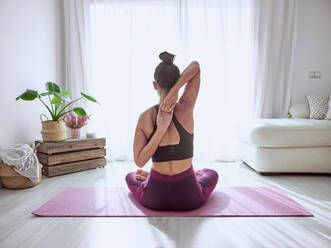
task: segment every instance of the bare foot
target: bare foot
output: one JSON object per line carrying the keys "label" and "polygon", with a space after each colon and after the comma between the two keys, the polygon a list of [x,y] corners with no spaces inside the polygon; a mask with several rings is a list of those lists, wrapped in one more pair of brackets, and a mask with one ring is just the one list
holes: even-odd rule
{"label": "bare foot", "polygon": [[149,173],[150,172],[145,171],[141,169],[138,169],[136,172],[136,174],[139,174],[147,177]]}
{"label": "bare foot", "polygon": [[136,179],[144,181],[146,180],[149,173],[146,171],[139,169],[136,171]]}
{"label": "bare foot", "polygon": [[137,174],[136,177],[137,181],[138,180],[144,181],[148,178]]}
{"label": "bare foot", "polygon": [[194,172],[196,173],[195,174],[197,177],[202,176],[202,173],[198,170]]}

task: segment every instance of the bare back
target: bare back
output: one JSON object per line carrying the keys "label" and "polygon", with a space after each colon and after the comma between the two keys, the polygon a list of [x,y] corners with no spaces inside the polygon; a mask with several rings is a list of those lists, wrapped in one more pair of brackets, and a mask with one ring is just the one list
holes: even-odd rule
{"label": "bare back", "polygon": [[[153,169],[162,174],[172,175],[180,173],[188,169],[192,164],[192,158],[187,159],[162,162],[153,162]],[[185,130],[190,133],[194,133],[194,129],[193,110],[190,108],[186,108],[185,103],[181,103],[180,100],[176,105],[174,109],[174,114]],[[175,126],[172,121],[161,141],[159,146],[175,145],[180,143],[180,137],[178,131]],[[147,137],[149,137],[152,135],[157,116],[156,110],[153,107],[146,110],[146,116],[144,121],[146,129],[144,131]]]}

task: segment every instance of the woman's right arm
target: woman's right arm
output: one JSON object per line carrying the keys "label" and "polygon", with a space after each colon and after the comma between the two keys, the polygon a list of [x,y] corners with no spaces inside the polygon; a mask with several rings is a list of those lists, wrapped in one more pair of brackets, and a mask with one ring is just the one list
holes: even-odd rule
{"label": "woman's right arm", "polygon": [[138,125],[137,126],[134,141],[134,158],[135,164],[139,167],[143,167],[149,160],[152,157],[156,150],[165,132],[159,128],[157,128],[151,139],[148,141],[142,128]]}
{"label": "woman's right arm", "polygon": [[155,132],[149,141],[148,140],[145,133],[144,128],[146,128],[146,122],[151,120],[143,114],[139,118],[135,133],[134,142],[134,161],[138,167],[142,167],[146,164],[156,151],[160,143],[170,124],[172,119],[173,111],[169,113],[159,110],[157,117],[157,127]]}
{"label": "woman's right arm", "polygon": [[178,99],[178,94],[179,90],[182,86],[186,84],[184,91],[179,101],[184,104],[188,107],[193,109],[199,92],[200,84],[200,66],[197,61],[193,61],[182,73],[176,83],[171,89],[163,101],[160,107],[161,110],[168,112],[172,110]]}

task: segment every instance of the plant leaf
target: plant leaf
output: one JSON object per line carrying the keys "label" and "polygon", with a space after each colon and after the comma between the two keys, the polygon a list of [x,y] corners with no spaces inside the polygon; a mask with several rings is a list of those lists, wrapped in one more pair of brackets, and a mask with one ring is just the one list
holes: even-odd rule
{"label": "plant leaf", "polygon": [[46,85],[46,89],[49,93],[53,93],[55,92],[60,93],[61,91],[60,87],[54,82],[47,82]]}
{"label": "plant leaf", "polygon": [[51,94],[48,92],[43,92],[45,93],[41,93],[40,96],[46,96]]}
{"label": "plant leaf", "polygon": [[79,116],[87,116],[87,115],[86,111],[82,108],[81,107],[77,107],[71,110]]}
{"label": "plant leaf", "polygon": [[63,101],[62,99],[56,96],[54,96],[51,102],[51,103],[56,105],[60,105]]}
{"label": "plant leaf", "polygon": [[71,96],[71,92],[69,91],[61,91],[60,94],[69,96],[70,98]]}
{"label": "plant leaf", "polygon": [[81,92],[81,95],[88,100],[96,103],[100,104],[95,98],[90,95],[89,95],[85,93]]}
{"label": "plant leaf", "polygon": [[31,101],[38,97],[39,97],[39,95],[37,91],[28,89],[26,91],[21,94],[21,95],[16,98],[16,101],[20,99],[27,101]]}
{"label": "plant leaf", "polygon": [[70,97],[67,95],[55,92],[52,92],[53,95],[63,100],[64,101],[68,102],[71,101]]}

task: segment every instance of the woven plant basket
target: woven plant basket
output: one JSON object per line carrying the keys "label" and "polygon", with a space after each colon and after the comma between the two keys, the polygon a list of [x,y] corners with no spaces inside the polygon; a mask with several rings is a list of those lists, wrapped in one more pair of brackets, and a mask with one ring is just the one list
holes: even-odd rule
{"label": "woven plant basket", "polygon": [[[51,121],[49,120],[43,121],[42,118],[41,118],[42,126],[42,132],[41,130],[42,137],[44,142],[53,142],[66,140],[66,128],[65,124],[63,120],[55,121]],[[41,115],[41,117],[44,116],[45,115]]]}
{"label": "woven plant basket", "polygon": [[14,170],[13,167],[6,164],[2,162],[0,162],[0,177],[2,184],[5,188],[12,189],[24,189],[33,187],[39,184],[41,180],[42,176],[42,164],[39,163],[39,182],[33,182],[28,178],[21,175]]}

